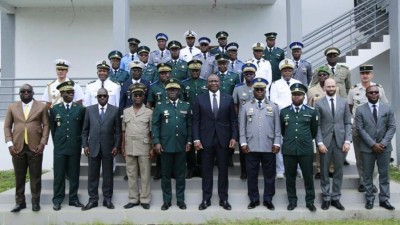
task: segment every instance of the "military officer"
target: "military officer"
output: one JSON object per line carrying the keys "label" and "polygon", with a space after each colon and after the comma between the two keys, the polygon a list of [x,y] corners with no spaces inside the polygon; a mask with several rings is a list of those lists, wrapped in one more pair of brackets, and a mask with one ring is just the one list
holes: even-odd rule
{"label": "military officer", "polygon": [[269,209],[274,210],[272,199],[275,193],[275,168],[276,158],[275,154],[280,151],[281,139],[281,131],[279,115],[279,110],[277,105],[267,100],[266,93],[268,81],[262,78],[254,78],[252,82],[254,90],[254,97],[251,101],[247,102],[243,105],[239,115],[240,139],[241,150],[246,156],[246,165],[248,173],[248,178],[247,183],[250,202],[247,209],[252,209],[260,204],[260,200],[258,185],[258,181],[259,167],[261,163],[264,180],[264,184],[263,205]]}
{"label": "military officer", "polygon": [[271,63],[272,73],[272,81],[275,81],[281,78],[280,73],[279,64],[285,57],[284,51],[280,48],[275,46],[276,39],[277,33],[274,32],[264,33],[266,40],[267,46],[264,51],[263,58],[267,60]]}
{"label": "military officer", "polygon": [[137,52],[138,46],[140,44],[140,40],[139,40],[135,38],[130,38],[128,39],[129,49],[129,53],[124,56],[121,60],[120,69],[127,71],[129,74],[129,64],[130,62],[135,60],[139,60]]}
{"label": "military officer", "polygon": [[219,46],[216,47],[210,50],[210,54],[213,55],[221,54],[225,54],[226,52],[225,48],[227,44],[227,39],[229,35],[226,31],[219,31],[216,35],[217,41],[218,39]]}
{"label": "military officer", "polygon": [[205,37],[200,37],[198,41],[200,46],[201,53],[198,54],[193,56],[194,59],[197,59],[202,61],[202,65],[200,77],[201,78],[206,80],[210,74],[214,73],[214,72],[217,67],[214,62],[215,61],[215,57],[209,53],[209,45],[211,42],[209,38]]}
{"label": "military officer", "polygon": [[257,66],[257,68],[256,77],[260,77],[265,79],[269,82],[273,81],[272,80],[272,74],[271,65],[269,61],[262,58],[263,52],[265,48],[264,44],[258,42],[252,45],[253,52],[253,58],[247,61]]}
{"label": "military officer", "polygon": [[158,64],[167,62],[171,59],[171,55],[170,51],[166,49],[166,45],[168,40],[168,36],[166,34],[162,33],[158,33],[156,36],[157,44],[159,49],[157,50],[155,50],[150,53],[149,62],[151,64],[158,66]]}
{"label": "military officer", "polygon": [[184,33],[184,36],[186,40],[187,46],[184,48],[180,50],[179,58],[184,61],[188,62],[193,59],[193,55],[194,56],[201,53],[201,50],[194,46],[194,45],[197,35],[193,30],[189,30]]}
{"label": "military officer", "polygon": [[311,64],[307,61],[301,58],[302,52],[302,48],[305,46],[300,42],[293,42],[289,45],[290,49],[291,47],[293,60],[295,65],[293,73],[293,78],[300,81],[302,83],[306,86],[308,87],[309,83],[311,82],[312,76],[312,68]]}
{"label": "military officer", "polygon": [[[196,59],[194,59],[190,61],[189,60],[188,65],[190,76],[189,78],[182,81],[182,90],[184,98],[184,101],[188,102],[189,104],[194,105],[195,100],[197,96],[203,93],[206,93],[208,89],[207,86],[207,81],[201,78],[200,77],[202,62]],[[196,152],[193,148],[187,153],[187,171],[186,178],[188,179],[192,178],[195,174],[201,176],[201,151]]]}
{"label": "military officer", "polygon": [[69,206],[81,207],[85,206],[79,201],[77,194],[79,187],[80,159],[81,155],[81,136],[85,112],[85,108],[73,101],[74,97],[74,82],[70,80],[62,83],[57,86],[57,90],[59,90],[64,101],[55,105],[50,110],[50,125],[54,146],[54,151],[53,155],[54,159],[54,172],[53,197],[52,201],[54,210],[57,211],[61,209],[61,203],[63,202],[65,195],[65,176],[68,176],[69,180]]}
{"label": "military officer", "polygon": [[292,104],[281,110],[280,115],[281,130],[283,138],[282,151],[284,161],[286,180],[286,187],[289,204],[286,208],[290,211],[297,207],[296,182],[296,173],[297,165],[300,165],[304,179],[304,183],[306,194],[305,198],[306,202],[306,207],[312,212],[316,211],[316,207],[314,205],[315,194],[313,178],[313,140],[316,136],[318,128],[318,121],[317,112],[312,108],[303,103],[305,98],[305,94],[307,91],[307,87],[300,83],[296,83],[290,86],[290,89],[292,93]]}
{"label": "military officer", "polygon": [[[242,66],[245,64],[237,57],[238,55],[238,51],[239,45],[235,42],[230,42],[225,48],[227,52],[227,54],[229,58],[228,71],[230,71],[236,73],[240,75],[242,74]],[[244,78],[239,79],[242,81],[243,79]]]}
{"label": "military officer", "polygon": [[[147,86],[141,83],[135,83],[130,86],[131,99],[133,99],[133,105],[125,109],[123,113],[122,130],[122,154],[126,161],[126,167],[128,179],[129,204],[124,205],[125,210],[139,205],[140,204],[145,210],[150,208],[151,195],[150,182],[151,163],[150,160],[153,156],[153,152],[151,140],[152,110],[146,107],[144,103]],[[138,178],[140,174],[140,186]]]}
{"label": "military officer", "polygon": [[168,50],[170,51],[171,55],[171,60],[167,62],[167,63],[171,65],[172,70],[171,71],[171,77],[177,79],[181,81],[187,78],[188,76],[187,62],[183,60],[179,59],[180,50],[182,47],[181,43],[177,41],[173,40],[168,43]]}
{"label": "military officer", "polygon": [[139,59],[144,65],[144,67],[142,71],[142,78],[152,83],[158,80],[159,74],[158,76],[158,71],[156,66],[152,64],[148,63],[150,48],[146,46],[140,46],[138,49],[137,54],[138,52]]}
{"label": "military officer", "polygon": [[184,153],[191,149],[192,134],[191,127],[191,117],[192,119],[190,104],[181,100],[178,98],[181,88],[179,80],[173,78],[166,80],[166,87],[168,99],[159,104],[156,105],[153,115],[152,130],[154,150],[161,155],[162,177],[161,187],[163,194],[163,204],[160,210],[167,210],[171,205],[172,196],[171,183],[171,177],[172,173],[175,173],[176,181],[176,192],[177,206],[181,209],[186,209],[185,198],[184,194],[185,188],[185,170],[186,154]]}
{"label": "military officer", "polygon": [[[257,71],[257,67],[253,64],[249,63],[247,63],[242,66],[242,74],[244,78],[245,82],[237,84],[233,92],[233,98],[237,114],[239,115],[243,105],[248,102],[254,98],[253,91],[253,83],[252,83],[255,76],[255,72]],[[241,172],[240,179],[242,179],[243,180],[247,178],[245,155],[241,150],[239,154],[240,156],[240,160]]]}
{"label": "military officer", "polygon": [[[351,87],[351,75],[348,67],[344,65],[341,65],[337,64],[338,56],[340,55],[340,51],[338,48],[334,47],[330,47],[325,50],[324,54],[325,54],[327,60],[327,64],[324,65],[325,69],[330,72],[329,73],[329,78],[331,78],[335,79],[335,80],[339,89],[339,93],[338,91],[339,96],[343,98],[347,98],[348,93]],[[312,86],[318,83],[317,74],[316,70],[313,74],[312,80],[310,86]]]}
{"label": "military officer", "polygon": [[236,85],[240,83],[240,80],[239,75],[233,72],[228,71],[227,68],[229,59],[227,55],[225,54],[219,54],[215,56],[215,58],[218,64],[218,70],[217,75],[220,79],[220,90],[224,93],[231,95],[233,94],[233,91]]}
{"label": "military officer", "polygon": [[109,52],[108,59],[110,60],[111,66],[110,70],[109,71],[109,76],[110,80],[120,84],[121,85],[127,80],[130,78],[129,73],[124,69],[120,69],[121,57],[122,59],[122,53],[116,50]]}
{"label": "military officer", "polygon": [[[292,101],[291,98],[291,93],[290,86],[296,83],[301,83],[301,82],[292,78],[294,65],[293,61],[289,59],[285,59],[280,62],[279,67],[281,71],[282,78],[276,81],[271,84],[270,93],[270,100],[278,105],[279,109],[281,110],[286,107],[290,105]],[[277,165],[277,178],[283,179],[284,177],[285,168],[283,162],[282,153],[278,153],[277,156],[276,167]],[[298,170],[298,176],[301,177],[301,172],[302,171]],[[307,99],[305,99],[303,104],[307,104]]]}
{"label": "military officer", "polygon": [[[46,102],[48,108],[50,108],[54,105],[62,102],[62,98],[60,94],[60,93],[56,87],[60,84],[66,81],[70,81],[70,80],[67,76],[67,74],[71,65],[70,62],[64,59],[58,59],[54,61],[56,67],[57,79],[53,81],[48,84],[47,85],[43,93],[42,100],[42,101]],[[84,93],[81,87],[75,82],[74,83],[74,90],[75,92],[74,97],[74,101],[77,103],[82,104],[82,101],[84,97]]]}
{"label": "military officer", "polygon": [[[371,82],[374,76],[373,71],[373,65],[368,64],[364,64],[359,67],[360,73],[360,80],[361,82],[353,86],[349,92],[347,100],[354,119],[356,110],[358,107],[368,102],[366,95],[366,88],[372,85],[377,85],[379,92],[380,98],[378,100],[388,105],[388,100],[383,89],[382,85]],[[358,192],[365,192],[365,188],[363,176],[363,169],[361,157],[360,146],[361,140],[359,135],[356,129],[355,119],[352,127],[353,143],[356,160],[356,164],[359,175],[359,180],[360,184],[358,188]],[[373,176],[374,184],[377,180],[377,171],[375,168]],[[376,193],[378,188],[374,185],[372,190]]]}
{"label": "military officer", "polygon": [[96,63],[97,67],[97,71],[98,79],[95,80],[88,83],[86,87],[86,90],[83,104],[86,106],[94,105],[98,103],[96,99],[97,95],[97,91],[101,88],[105,88],[108,92],[109,98],[108,103],[117,107],[119,106],[120,95],[120,91],[121,89],[119,84],[110,80],[108,77],[108,73],[110,69],[110,67],[105,60],[103,60]]}

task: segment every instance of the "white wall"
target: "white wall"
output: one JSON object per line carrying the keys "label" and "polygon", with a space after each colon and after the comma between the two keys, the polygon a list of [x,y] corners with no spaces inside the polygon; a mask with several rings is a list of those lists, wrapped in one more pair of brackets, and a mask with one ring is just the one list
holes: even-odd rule
{"label": "white wall", "polygon": [[[83,7],[75,9],[75,18],[71,8],[17,8],[16,15],[16,77],[54,77],[54,67],[52,63],[54,59],[62,57],[71,60],[73,65],[70,71],[69,75],[73,77],[96,77],[95,61],[106,58],[108,53],[112,48],[112,7]],[[274,31],[278,32],[277,46],[284,46],[286,42],[286,0],[279,0],[273,5],[237,5],[233,6],[227,5],[214,8],[210,5],[192,7],[188,6],[158,7],[143,6],[131,9],[131,35],[138,38],[152,49],[156,48],[155,33],[164,32],[170,36],[170,40],[174,39],[184,42],[183,33],[188,29],[193,29],[201,36],[209,36],[212,40],[212,44],[216,44],[215,33],[220,30],[227,30],[230,35],[228,41],[235,41],[239,43],[239,56],[243,61],[251,57],[251,45],[257,41],[265,42],[263,34],[268,31]],[[352,8],[352,1],[344,0],[331,1],[327,0],[303,0],[303,28],[304,34],[319,26]]]}

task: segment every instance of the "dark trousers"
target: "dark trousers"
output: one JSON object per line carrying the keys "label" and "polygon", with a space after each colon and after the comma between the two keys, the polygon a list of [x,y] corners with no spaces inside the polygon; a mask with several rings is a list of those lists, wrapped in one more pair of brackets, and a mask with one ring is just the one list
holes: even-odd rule
{"label": "dark trousers", "polygon": [[289,202],[293,203],[297,203],[296,186],[297,165],[299,165],[301,169],[303,176],[306,194],[305,199],[307,204],[314,204],[315,194],[313,178],[313,155],[287,155],[283,154],[283,160],[285,169],[286,181],[286,188]]}
{"label": "dark trousers", "polygon": [[241,171],[242,174],[246,174],[247,172],[246,159],[246,155],[248,154],[246,154],[241,151],[240,150],[240,145],[239,148],[239,156]]}
{"label": "dark trousers", "polygon": [[194,146],[192,146],[190,151],[186,153],[186,157],[187,169],[189,170],[193,170],[195,171],[201,164],[201,155],[202,151],[195,151]]}
{"label": "dark trousers", "polygon": [[276,156],[274,153],[258,152],[251,152],[246,155],[246,164],[247,172],[248,178],[247,176],[248,195],[251,202],[259,201],[260,198],[258,184],[258,177],[260,165],[261,164],[264,180],[264,190],[263,201],[271,201],[275,193],[275,187],[276,165]]}
{"label": "dark trousers", "polygon": [[103,157],[101,149],[96,157],[88,157],[89,166],[88,181],[88,193],[90,197],[88,202],[98,202],[99,196],[98,191],[100,175],[100,169],[102,166],[102,176],[103,178],[102,189],[104,200],[102,201],[111,201],[113,193],[113,156],[107,157]]}
{"label": "dark trousers", "polygon": [[54,177],[53,190],[54,192],[52,200],[53,204],[60,204],[63,202],[65,195],[65,177],[67,174],[69,181],[69,202],[71,203],[79,201],[77,194],[79,187],[80,162],[81,154],[71,155],[62,155],[54,154],[54,159],[53,163],[54,171]]}
{"label": "dark trousers", "polygon": [[220,146],[219,142],[216,135],[214,135],[213,144],[208,147],[204,147],[202,154],[202,181],[203,201],[208,201],[212,198],[213,182],[213,173],[214,161],[215,157],[217,158],[218,176],[218,194],[221,201],[228,201],[228,166],[229,148]]}
{"label": "dark trousers", "polygon": [[26,175],[29,167],[30,185],[31,192],[32,198],[32,204],[40,203],[41,186],[41,182],[42,166],[43,155],[35,156],[35,153],[29,149],[28,145],[24,144],[22,151],[17,156],[13,156],[12,159],[15,174],[16,190],[16,194],[15,198],[17,204],[22,204],[26,202],[25,197],[25,193]]}
{"label": "dark trousers", "polygon": [[172,197],[171,177],[173,172],[175,174],[176,182],[176,198],[178,202],[185,200],[184,194],[185,188],[185,172],[186,152],[182,151],[183,152],[178,152],[172,153],[162,152],[161,157],[160,155],[161,161],[161,186],[163,193],[163,201],[170,204]]}

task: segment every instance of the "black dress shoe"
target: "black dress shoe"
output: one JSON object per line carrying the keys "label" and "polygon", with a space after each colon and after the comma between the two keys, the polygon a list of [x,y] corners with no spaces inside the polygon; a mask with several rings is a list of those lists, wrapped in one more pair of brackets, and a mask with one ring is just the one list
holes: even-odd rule
{"label": "black dress shoe", "polygon": [[12,208],[11,212],[19,212],[21,210],[26,208],[26,203],[21,203],[23,204],[17,204]]}
{"label": "black dress shoe", "polygon": [[312,203],[308,204],[306,204],[306,206],[311,212],[315,212],[316,210],[316,208],[314,204]]}
{"label": "black dress shoe", "polygon": [[260,201],[251,201],[248,206],[248,209],[253,209],[258,206],[260,205]]}
{"label": "black dress shoe", "polygon": [[55,204],[53,204],[53,210],[58,211],[61,209],[61,204],[57,203]]}
{"label": "black dress shoe", "polygon": [[39,203],[33,203],[32,206],[32,211],[36,212],[40,211],[41,207],[40,207]]}
{"label": "black dress shoe", "polygon": [[320,172],[318,172],[316,173],[314,178],[316,179],[320,179],[321,177],[321,176]]}
{"label": "black dress shoe", "polygon": [[139,203],[129,203],[123,206],[125,209],[133,208],[134,207],[139,205],[141,203],[137,202]]}
{"label": "black dress shoe", "polygon": [[148,203],[141,203],[141,206],[145,209],[150,209],[150,204]]}
{"label": "black dress shoe", "polygon": [[265,206],[270,210],[274,210],[275,208],[272,202],[268,201],[264,201],[263,204]]}
{"label": "black dress shoe", "polygon": [[191,169],[189,170],[188,171],[186,175],[186,179],[191,179],[193,176],[193,170]]}
{"label": "black dress shoe", "polygon": [[231,210],[232,208],[228,201],[221,201],[220,200],[219,205],[225,209],[226,210]]}
{"label": "black dress shoe", "polygon": [[363,185],[359,185],[358,190],[360,192],[365,192],[366,190],[365,191],[365,186]]}
{"label": "black dress shoe", "polygon": [[374,202],[372,201],[367,201],[365,205],[365,208],[370,210],[371,209],[373,208],[374,204]]}
{"label": "black dress shoe", "polygon": [[374,185],[373,186],[373,193],[377,193],[378,191],[377,187]]}
{"label": "black dress shoe", "polygon": [[114,209],[115,207],[111,201],[104,201],[103,204],[103,206],[109,209]]}
{"label": "black dress shoe", "polygon": [[89,202],[89,203],[80,209],[83,211],[89,210],[93,208],[98,207],[98,203],[96,202]]}
{"label": "black dress shoe", "polygon": [[179,202],[178,200],[177,205],[180,209],[185,210],[187,207],[185,203],[186,202],[180,201]]}
{"label": "black dress shoe", "polygon": [[328,210],[330,206],[331,202],[329,201],[323,201],[322,206],[321,204],[321,209],[324,210]]}
{"label": "black dress shoe", "polygon": [[339,200],[332,200],[331,203],[331,205],[340,210],[345,210],[344,206],[341,204]]}
{"label": "black dress shoe", "polygon": [[126,174],[123,179],[126,181],[128,180],[128,176]]}
{"label": "black dress shoe", "polygon": [[80,207],[80,208],[84,206],[81,202],[77,201],[75,202],[71,202],[70,201],[69,206]]}
{"label": "black dress shoe", "polygon": [[287,207],[287,210],[292,211],[293,210],[297,207],[297,203],[292,202],[291,201]]}
{"label": "black dress shoe", "polygon": [[345,166],[351,165],[350,164],[345,158],[344,163]]}
{"label": "black dress shoe", "polygon": [[199,206],[199,210],[203,210],[207,209],[207,207],[211,205],[211,202],[209,201],[202,201],[200,205]]}
{"label": "black dress shoe", "polygon": [[247,178],[247,173],[241,173],[240,178],[242,180],[246,180]]}
{"label": "black dress shoe", "polygon": [[169,202],[167,203],[163,203],[162,207],[161,205],[161,210],[166,211],[164,210],[168,210],[171,205],[171,203]]}
{"label": "black dress shoe", "polygon": [[388,210],[393,210],[396,208],[390,204],[388,200],[385,201],[381,202],[380,201],[379,205],[384,208]]}
{"label": "black dress shoe", "polygon": [[153,177],[153,180],[157,180],[161,179],[160,169],[156,169],[156,171]]}

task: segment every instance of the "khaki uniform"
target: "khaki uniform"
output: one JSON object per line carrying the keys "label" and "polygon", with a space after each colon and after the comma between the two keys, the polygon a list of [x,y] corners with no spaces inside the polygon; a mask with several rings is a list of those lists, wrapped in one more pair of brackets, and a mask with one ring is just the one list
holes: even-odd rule
{"label": "khaki uniform", "polygon": [[[150,187],[150,183],[151,165],[150,160],[148,157],[151,144],[150,136],[152,119],[152,110],[143,105],[135,115],[133,107],[126,108],[123,113],[122,131],[125,131],[125,141],[126,163],[126,169],[128,178],[129,198],[129,203],[150,203],[151,198]],[[139,191],[138,178],[139,171],[140,173],[141,188]]]}
{"label": "khaki uniform", "polygon": [[[336,64],[335,70],[335,74],[332,73],[331,67],[327,64],[326,64],[322,67],[329,72],[329,78],[331,78],[335,79],[337,86],[339,90],[337,93],[340,97],[345,98],[347,98],[347,96],[351,87],[351,75],[349,70],[347,66],[343,65]],[[313,74],[313,77],[310,86],[314,86],[314,85],[318,84],[318,73],[316,69]]]}

